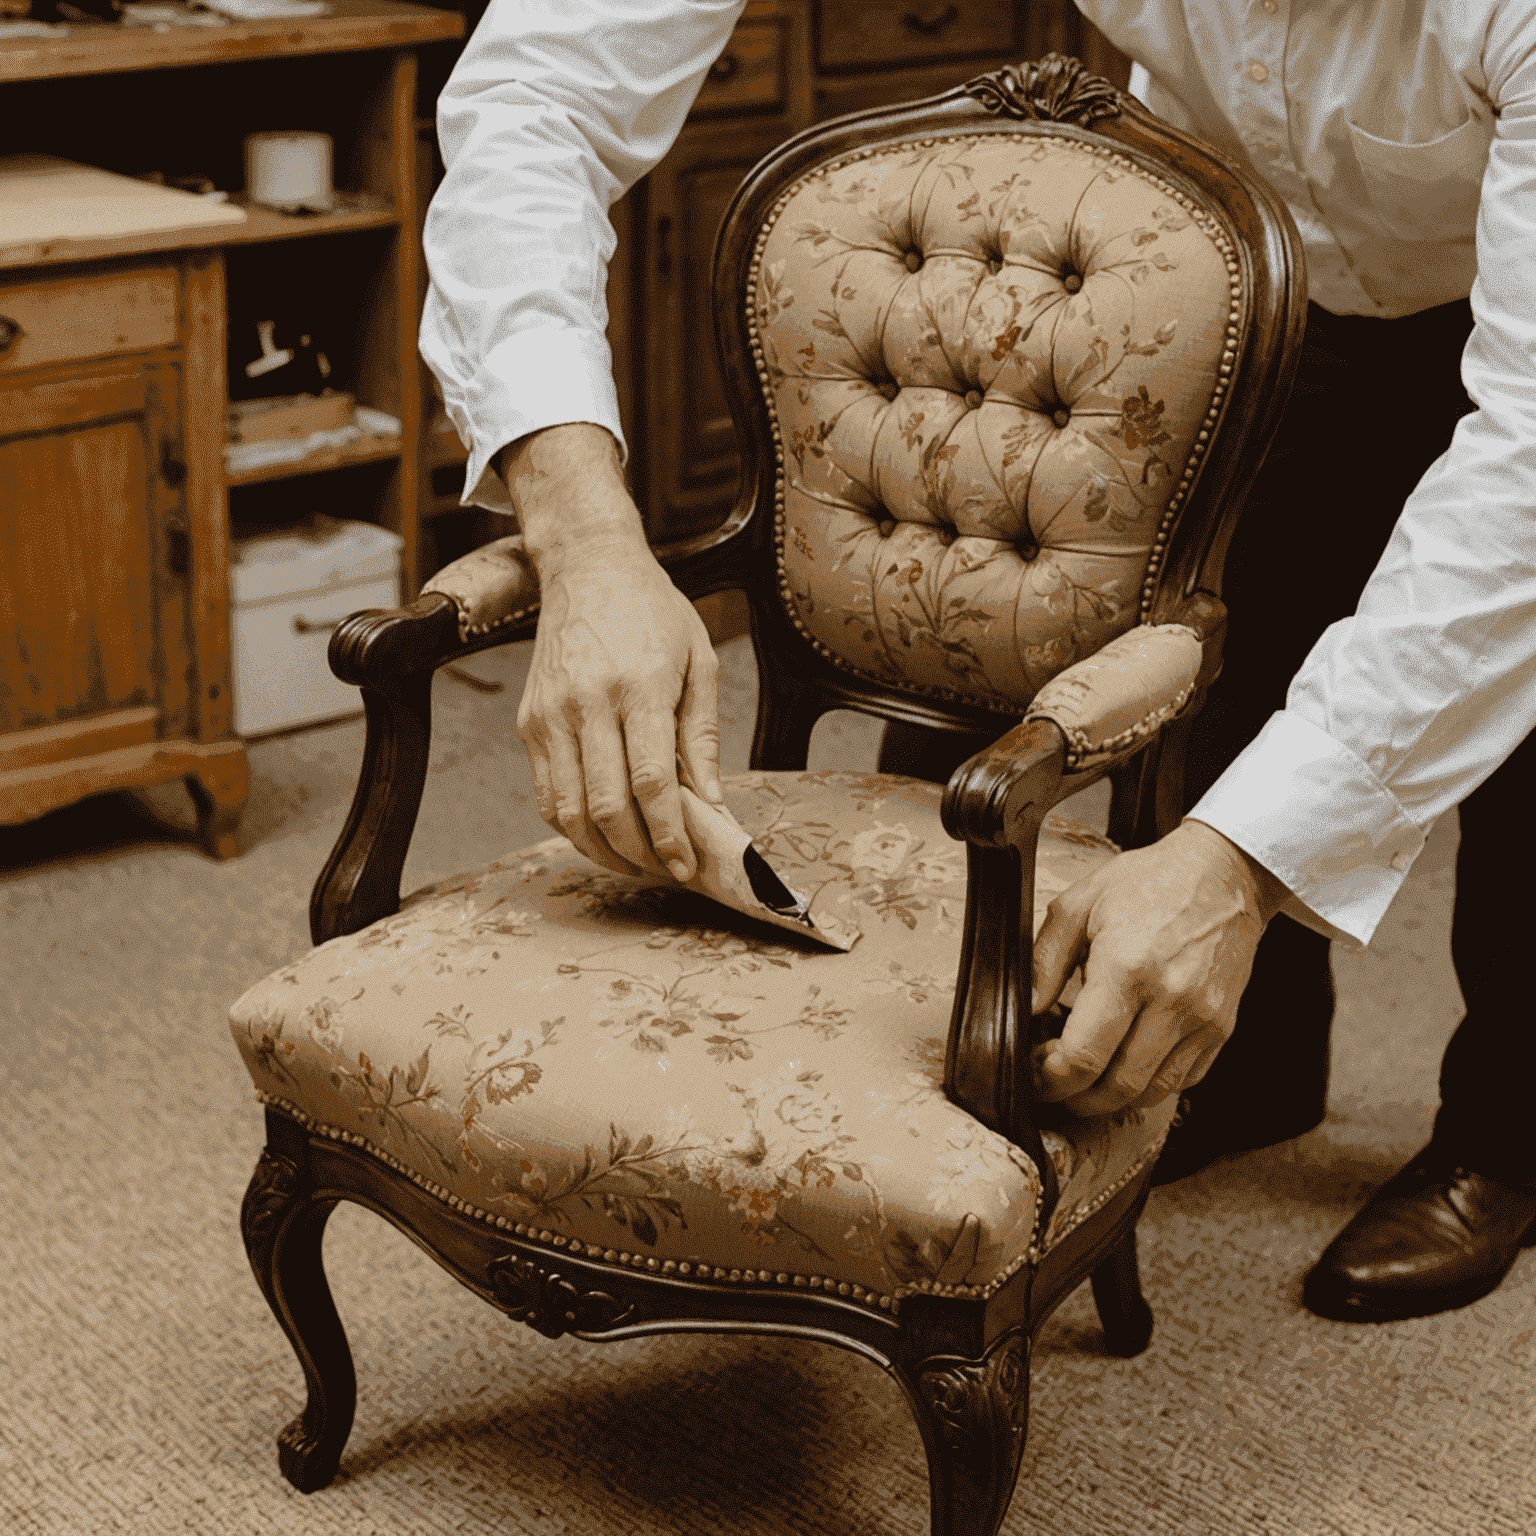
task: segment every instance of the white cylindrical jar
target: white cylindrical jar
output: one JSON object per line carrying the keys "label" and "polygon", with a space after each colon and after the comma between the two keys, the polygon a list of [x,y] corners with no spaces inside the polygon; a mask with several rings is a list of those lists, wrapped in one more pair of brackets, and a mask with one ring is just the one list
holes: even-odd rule
{"label": "white cylindrical jar", "polygon": [[253,201],[287,212],[302,210],[326,211],[335,206],[332,182],[333,142],[330,135],[318,132],[281,131],[251,134],[245,139],[246,191]]}

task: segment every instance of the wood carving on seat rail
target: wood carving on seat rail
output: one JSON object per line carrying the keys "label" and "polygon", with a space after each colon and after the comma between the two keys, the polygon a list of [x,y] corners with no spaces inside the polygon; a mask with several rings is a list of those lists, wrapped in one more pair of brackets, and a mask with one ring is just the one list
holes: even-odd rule
{"label": "wood carving on seat rail", "polygon": [[525,1322],[550,1339],[558,1338],[569,1332],[602,1333],[622,1324],[635,1309],[602,1290],[586,1290],[556,1271],[547,1270],[522,1255],[510,1255],[491,1264],[489,1277],[498,1305],[516,1321]]}

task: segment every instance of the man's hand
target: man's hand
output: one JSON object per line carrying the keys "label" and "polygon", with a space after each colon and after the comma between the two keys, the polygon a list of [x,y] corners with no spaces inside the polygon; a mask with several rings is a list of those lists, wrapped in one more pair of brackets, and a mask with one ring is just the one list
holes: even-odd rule
{"label": "man's hand", "polygon": [[623,872],[669,870],[679,881],[691,878],[698,862],[684,827],[678,765],[704,799],[719,804],[718,663],[703,621],[655,560],[626,487],[612,436],[596,425],[572,424],[533,434],[504,451],[500,462],[540,579],[541,607],[530,674],[519,708],[518,728],[529,754],[540,815],[596,863]]}
{"label": "man's hand", "polygon": [[1036,1052],[1037,1092],[1080,1115],[1104,1114],[1127,1106],[1148,1107],[1200,1080],[1231,1033],[1263,927],[1289,893],[1276,877],[1220,834],[1199,821],[1187,821],[1152,847],[1124,853],[1079,881],[1052,902],[1033,949],[1034,1012],[1050,1007],[1077,964],[1084,964],[1084,983],[1059,1040],[1044,1043]]}

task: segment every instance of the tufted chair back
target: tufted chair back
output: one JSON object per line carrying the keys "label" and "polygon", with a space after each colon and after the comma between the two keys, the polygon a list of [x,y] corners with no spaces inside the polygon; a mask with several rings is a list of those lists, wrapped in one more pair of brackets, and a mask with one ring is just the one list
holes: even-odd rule
{"label": "tufted chair back", "polygon": [[[924,103],[859,114],[809,131],[764,160],[739,191],[716,245],[717,336],[748,462],[733,526],[751,525],[756,568],[735,567],[758,604],[755,633],[765,689],[754,759],[765,768],[800,762],[809,720],[821,707],[848,703],[900,720],[995,738],[1000,717],[1020,718],[1053,677],[1139,624],[1155,623],[1197,588],[1219,597],[1221,552],[1285,396],[1304,304],[1284,210],[1254,204],[1255,183],[1063,58],[998,73]],[[683,566],[711,564],[702,547]]]}
{"label": "tufted chair back", "polygon": [[1189,198],[1106,147],[1053,134],[957,134],[856,150],[795,180],[764,227],[753,277],[760,377],[779,431],[781,596],[794,623],[826,657],[878,681],[1021,713],[1049,678],[1137,622],[1146,577],[1220,407],[1243,299],[1231,241]]}

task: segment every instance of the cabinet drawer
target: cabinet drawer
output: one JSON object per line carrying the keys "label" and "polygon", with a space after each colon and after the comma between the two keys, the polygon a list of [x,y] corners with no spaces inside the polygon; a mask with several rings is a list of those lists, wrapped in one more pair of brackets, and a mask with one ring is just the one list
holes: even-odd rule
{"label": "cabinet drawer", "polygon": [[0,286],[0,343],[12,338],[0,353],[0,374],[167,347],[177,342],[177,282],[174,268],[80,276]]}
{"label": "cabinet drawer", "polygon": [[818,69],[835,72],[927,62],[1011,49],[1017,46],[1014,7],[1005,0],[877,0],[820,0],[815,14],[815,46]]}
{"label": "cabinet drawer", "polygon": [[740,22],[726,47],[707,74],[691,113],[695,116],[782,109],[786,94],[787,45],[785,24],[780,18]]}
{"label": "cabinet drawer", "polygon": [[231,627],[235,731],[242,736],[254,736],[362,711],[361,691],[337,679],[327,663],[330,634],[340,620],[361,609],[397,607],[400,599],[399,578],[384,578],[346,585],[329,591],[281,598],[234,608]]}

